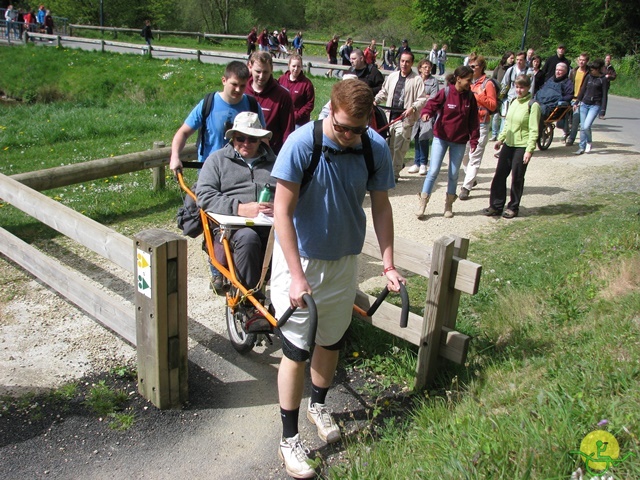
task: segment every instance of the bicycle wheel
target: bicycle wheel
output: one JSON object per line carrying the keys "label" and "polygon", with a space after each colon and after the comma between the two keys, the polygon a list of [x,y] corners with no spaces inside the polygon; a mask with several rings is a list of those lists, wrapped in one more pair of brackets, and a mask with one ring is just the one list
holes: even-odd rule
{"label": "bicycle wheel", "polygon": [[554,134],[554,129],[555,127],[553,123],[549,122],[550,123],[545,123],[539,134],[539,136],[537,140],[537,144],[540,150],[544,150],[548,149],[552,142]]}
{"label": "bicycle wheel", "polygon": [[[225,315],[229,339],[234,349],[241,354],[245,354],[251,351],[255,345],[257,340],[257,335],[245,331],[244,327],[248,319],[246,307],[239,306],[235,309],[235,313],[227,304],[225,307]],[[235,293],[235,288],[232,287],[231,291],[229,293],[232,297]]]}

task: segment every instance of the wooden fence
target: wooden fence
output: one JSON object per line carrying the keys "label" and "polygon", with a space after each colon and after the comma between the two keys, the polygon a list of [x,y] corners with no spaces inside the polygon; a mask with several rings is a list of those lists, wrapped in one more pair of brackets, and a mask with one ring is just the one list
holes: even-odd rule
{"label": "wooden fence", "polygon": [[[149,168],[162,169],[169,163],[170,149],[156,143],[153,150],[10,176],[0,175],[0,198],[132,273],[136,292],[136,304],[134,309],[127,308],[117,299],[92,286],[87,279],[40,252],[0,227],[0,252],[49,285],[107,327],[138,347],[139,390],[159,408],[175,407],[186,400],[186,240],[168,232],[148,231],[142,232],[132,240],[84,216],[38,192],[44,190]],[[397,267],[429,278],[424,317],[410,313],[408,328],[399,328],[400,308],[387,303],[382,304],[373,318],[359,317],[363,320],[419,347],[415,386],[422,389],[433,380],[439,357],[458,363],[465,363],[470,338],[454,330],[460,293],[476,294],[482,266],[466,260],[469,240],[447,235],[435,242],[432,252],[417,243],[399,238],[395,240],[395,259]],[[363,253],[380,259],[376,236],[368,228]],[[366,311],[374,299],[365,293],[357,292],[356,304]],[[184,151],[184,159],[193,159],[196,155],[195,145],[188,145]]]}

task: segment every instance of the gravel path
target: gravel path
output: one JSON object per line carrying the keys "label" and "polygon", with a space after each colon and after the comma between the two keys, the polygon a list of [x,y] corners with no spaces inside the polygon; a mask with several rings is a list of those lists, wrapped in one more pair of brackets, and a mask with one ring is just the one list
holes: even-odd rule
{"label": "gravel path", "polygon": [[[276,369],[280,353],[277,345],[260,347],[245,357],[235,354],[226,338],[222,299],[213,296],[208,288],[208,273],[198,240],[189,240],[189,304],[190,406],[183,411],[159,412],[138,399],[141,413],[132,432],[113,432],[94,420],[70,414],[64,419],[14,437],[11,432],[3,432],[6,442],[0,445],[0,463],[11,478],[175,478],[176,474],[199,478],[285,478],[274,451],[280,428],[275,387]],[[89,375],[123,365],[135,365],[135,350],[27,274],[0,257],[0,319],[0,395],[14,395],[56,387],[72,380],[91,381]],[[489,185],[496,165],[492,142],[488,145],[475,189],[468,201],[454,203],[454,219],[443,219],[446,167],[442,171],[424,220],[417,220],[413,212],[424,177],[402,173],[400,182],[391,195],[397,236],[410,239],[427,247],[444,234],[473,237],[499,228],[505,221],[520,222],[540,214],[538,208],[563,203],[574,204],[583,202],[583,193],[602,189],[638,193],[638,152],[625,145],[612,142],[597,132],[594,153],[578,157],[556,140],[547,152],[536,151],[526,175],[525,193],[519,219],[509,220],[484,217],[479,211],[488,205]],[[353,419],[366,420],[367,413],[362,400],[349,387],[349,379],[341,379],[339,386],[331,391],[330,402],[345,406],[338,416],[347,424]],[[96,282],[127,297],[131,292],[129,275],[96,261],[98,268],[85,269]],[[379,263],[362,261],[360,276],[363,290],[380,284]],[[323,447],[306,424],[301,432],[316,452],[335,461],[342,453],[340,447]],[[46,249],[68,248],[67,240],[55,239]],[[5,423],[0,411],[0,429],[14,424]],[[85,265],[85,260],[71,259],[67,262]]]}

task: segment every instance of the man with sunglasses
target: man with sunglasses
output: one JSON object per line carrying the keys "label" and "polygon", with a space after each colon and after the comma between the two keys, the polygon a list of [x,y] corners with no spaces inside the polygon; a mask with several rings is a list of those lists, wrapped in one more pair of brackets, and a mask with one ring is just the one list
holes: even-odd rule
{"label": "man with sunglasses", "polygon": [[[307,451],[298,432],[298,421],[303,393],[305,366],[309,358],[311,365],[311,393],[306,414],[309,421],[316,425],[319,437],[328,444],[340,440],[340,431],[326,404],[327,394],[332,383],[345,333],[350,323],[357,284],[357,257],[364,243],[366,218],[362,205],[367,191],[370,192],[372,217],[383,260],[383,273],[387,278],[389,289],[396,291],[405,280],[395,269],[393,254],[393,217],[387,191],[395,186],[390,151],[383,138],[367,127],[373,106],[373,94],[366,84],[356,79],[347,79],[335,84],[332,89],[328,116],[322,120],[322,154],[310,179],[308,169],[312,161],[314,146],[314,123],[308,123],[291,134],[278,156],[272,174],[277,180],[274,208],[276,239],[272,263],[271,300],[279,318],[289,306],[298,308],[280,330],[283,354],[278,373],[278,389],[283,432],[278,451],[288,474],[296,478],[315,478],[316,474],[308,462]],[[317,306],[318,322],[315,339],[309,337],[309,312],[302,297],[306,293],[311,294]],[[363,148],[370,146],[374,165],[370,174],[364,158]]]}
{"label": "man with sunglasses", "polygon": [[[238,61],[233,61],[228,64],[222,77],[222,91],[216,92],[207,118],[203,118],[203,107],[205,99],[201,100],[193,109],[183,124],[174,135],[171,147],[170,168],[174,173],[182,170],[182,162],[180,156],[189,137],[198,131],[205,124],[206,128],[204,137],[200,140],[203,144],[198,150],[198,161],[204,162],[212,152],[219,150],[226,144],[225,133],[233,124],[234,120],[238,113],[251,110],[252,106],[250,100],[245,92],[251,74],[246,64]],[[215,268],[211,267],[211,288],[217,293],[222,293],[223,283],[222,275]],[[260,105],[255,105],[261,125],[266,125],[264,116]]]}
{"label": "man with sunglasses", "polygon": [[[266,142],[273,135],[270,131],[263,129],[258,114],[251,112],[241,112],[235,118],[233,127],[226,131],[225,136],[229,143],[209,156],[200,173],[195,191],[199,207],[207,212],[253,218],[260,215],[273,216],[273,202],[259,202],[259,192],[269,185],[275,185],[275,179],[270,176],[276,156]],[[270,227],[245,227],[235,231],[230,241],[233,251],[233,258],[239,280],[249,289],[256,288],[259,284]],[[224,250],[217,236],[214,245],[216,257],[221,264],[226,265]],[[260,315],[256,313],[246,326],[251,330],[251,324],[261,320],[261,326],[268,326],[268,322]]]}

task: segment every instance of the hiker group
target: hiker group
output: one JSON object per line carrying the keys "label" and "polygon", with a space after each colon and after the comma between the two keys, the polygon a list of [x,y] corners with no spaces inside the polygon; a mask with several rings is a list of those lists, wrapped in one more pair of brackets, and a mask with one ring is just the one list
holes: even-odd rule
{"label": "hiker group", "polygon": [[[393,213],[388,194],[400,180],[409,146],[414,140],[415,162],[405,172],[426,177],[418,197],[417,218],[424,218],[445,154],[449,152],[444,218],[452,218],[455,199],[467,200],[474,188],[486,145],[492,139],[498,160],[485,215],[516,218],[523,193],[525,172],[534,152],[540,124],[549,107],[560,102],[574,103],[574,129],[566,129],[566,145],[574,142],[580,124],[580,154],[592,151],[591,125],[596,117],[605,118],[608,82],[616,78],[609,60],[591,60],[583,53],[572,71],[563,45],[543,64],[533,51],[507,52],[490,78],[486,73],[487,61],[482,55],[470,54],[463,64],[445,76],[446,44],[420,59],[414,72],[415,55],[404,40],[398,52],[384,53],[380,67],[375,40],[364,49],[354,48],[350,37],[341,48],[335,35],[326,47],[329,64],[350,66],[332,88],[330,99],[317,121],[310,121],[315,104],[315,89],[302,70],[302,55],[288,52],[288,70],[276,80],[273,75],[273,50],[254,30],[247,40],[248,63],[233,60],[225,67],[221,91],[208,95],[194,107],[172,140],[170,167],[174,172],[182,170],[181,153],[189,137],[198,132],[198,160],[204,163],[195,188],[199,207],[208,212],[252,218],[262,216],[273,218],[275,238],[271,263],[270,304],[277,318],[290,306],[298,309],[277,332],[284,352],[277,375],[282,434],[277,451],[289,475],[300,479],[317,476],[299,431],[306,361],[310,362],[311,391],[305,413],[323,441],[333,443],[342,437],[327,400],[349,324],[357,283],[357,258],[364,244],[366,218],[362,203],[369,192],[373,221],[383,261],[382,270],[390,290],[397,291],[406,281],[394,266]],[[269,235],[269,228],[248,226],[234,232],[231,242],[239,280],[250,286],[258,279]],[[311,294],[317,306],[318,326],[314,341],[307,336],[308,311],[303,296]],[[379,108],[386,112],[385,139],[370,126]],[[223,290],[223,276],[211,265],[211,286],[216,292]],[[267,200],[261,199],[259,193],[275,184],[275,194]],[[461,167],[466,172],[458,195],[458,178]],[[507,177],[512,176],[509,202],[506,187]],[[260,312],[255,311],[250,322],[260,322]],[[390,70],[386,77],[379,69]]]}

